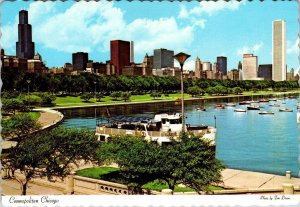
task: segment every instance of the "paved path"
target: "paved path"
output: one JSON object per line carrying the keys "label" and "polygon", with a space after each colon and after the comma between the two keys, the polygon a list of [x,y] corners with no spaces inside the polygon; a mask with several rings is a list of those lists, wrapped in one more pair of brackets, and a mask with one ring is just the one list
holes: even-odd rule
{"label": "paved path", "polygon": [[62,120],[63,119],[63,115],[60,112],[46,108],[44,109],[34,109],[32,110],[40,112],[40,117],[38,119],[38,123],[40,123],[42,128],[46,128]]}
{"label": "paved path", "polygon": [[299,187],[300,185],[300,178],[295,178],[289,179],[284,176],[269,174],[256,172],[246,171],[231,169],[225,169],[222,173],[224,184],[227,187],[231,187],[239,189],[244,188],[275,188],[273,187],[281,188],[283,183],[290,183],[294,185],[294,187]]}
{"label": "paved path", "polygon": [[[300,178],[295,178],[289,179],[284,176],[262,173],[247,171],[238,170],[230,169],[225,169],[222,173],[224,184],[227,187],[231,187],[237,189],[272,188],[282,188],[282,183],[292,183],[296,187],[300,187]],[[30,183],[27,193],[29,195],[56,195],[63,194],[63,190],[61,190],[51,187],[47,187],[47,186]],[[10,180],[4,179],[6,180],[2,180],[2,194],[7,195],[20,195],[21,192],[20,187],[18,182],[14,180]]]}

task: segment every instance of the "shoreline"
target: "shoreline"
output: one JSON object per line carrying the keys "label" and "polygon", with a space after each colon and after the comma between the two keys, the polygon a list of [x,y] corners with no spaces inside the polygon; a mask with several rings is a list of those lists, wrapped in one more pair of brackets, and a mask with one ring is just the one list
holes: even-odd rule
{"label": "shoreline", "polygon": [[[87,105],[83,105],[75,106],[77,105],[71,106],[58,106],[43,108],[37,108],[40,109],[49,109],[58,110],[73,109],[88,108],[92,108],[96,107],[98,108],[112,106],[119,106],[130,105],[143,104],[160,103],[177,102],[182,100],[180,99],[176,100],[154,100],[135,102],[129,102],[113,103],[93,104]],[[235,95],[217,96],[209,97],[189,98],[183,100],[185,101],[199,101],[203,100],[203,101],[207,100],[222,99],[228,98],[247,97],[268,96],[272,96],[272,97],[280,95],[293,94],[299,94],[300,92],[300,91],[291,91],[287,92],[279,92],[276,94],[262,94],[242,95]]]}

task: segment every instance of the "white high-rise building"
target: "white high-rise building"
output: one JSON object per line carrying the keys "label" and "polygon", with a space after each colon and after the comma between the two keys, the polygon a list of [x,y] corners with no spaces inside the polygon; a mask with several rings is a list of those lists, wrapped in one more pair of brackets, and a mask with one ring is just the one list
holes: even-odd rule
{"label": "white high-rise building", "polygon": [[257,56],[255,56],[252,54],[245,54],[243,55],[242,72],[242,80],[257,80],[257,75],[258,63]]}
{"label": "white high-rise building", "polygon": [[274,22],[273,20],[272,39],[272,65],[273,63],[272,70],[272,80],[277,81],[282,81],[286,80],[286,29],[286,22],[283,20],[275,20]]}

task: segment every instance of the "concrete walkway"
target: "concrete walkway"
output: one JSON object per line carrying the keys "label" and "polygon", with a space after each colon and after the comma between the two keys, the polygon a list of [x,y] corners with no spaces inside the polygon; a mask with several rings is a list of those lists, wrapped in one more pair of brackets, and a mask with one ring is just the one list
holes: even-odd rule
{"label": "concrete walkway", "polygon": [[43,109],[33,109],[33,111],[37,111],[40,112],[40,117],[38,119],[38,123],[41,125],[42,129],[47,128],[53,125],[54,125],[59,122],[63,119],[63,115],[62,113],[55,110],[49,109],[50,108],[47,108]]}
{"label": "concrete walkway", "polygon": [[289,183],[294,185],[294,187],[299,187],[300,185],[300,178],[293,178],[289,179],[284,176],[257,172],[245,171],[233,169],[226,169],[222,171],[224,186],[229,187],[236,188],[234,189],[265,188],[281,188],[283,183]]}
{"label": "concrete walkway", "polygon": [[[289,179],[284,176],[262,173],[247,171],[238,170],[232,169],[225,169],[222,173],[225,188],[226,187],[230,187],[236,189],[252,189],[275,188],[282,188],[282,183],[290,183],[294,185],[294,187],[300,187],[300,178],[293,178]],[[39,185],[35,183],[30,183],[27,192],[28,195],[60,195],[64,194],[62,189],[52,187],[44,185]],[[18,181],[5,179],[1,182],[2,188],[2,195],[20,195],[21,193],[20,187]]]}

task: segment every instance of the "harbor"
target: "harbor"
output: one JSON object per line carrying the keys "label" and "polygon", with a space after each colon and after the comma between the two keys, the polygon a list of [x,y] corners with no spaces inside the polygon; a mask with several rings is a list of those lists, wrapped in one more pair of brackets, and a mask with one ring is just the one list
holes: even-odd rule
{"label": "harbor", "polygon": [[[201,125],[216,126],[217,130],[216,137],[216,154],[217,158],[223,161],[226,167],[236,169],[268,173],[280,175],[284,175],[286,170],[290,170],[293,176],[297,178],[299,170],[298,154],[298,133],[299,127],[296,121],[297,107],[298,103],[298,99],[283,99],[275,101],[256,103],[264,108],[260,111],[267,110],[275,113],[272,115],[259,115],[260,110],[248,111],[244,105],[236,105],[236,107],[229,107],[227,106],[223,109],[215,109],[216,104],[236,103],[250,98],[244,98],[229,98],[209,100],[188,101],[185,107],[186,123],[193,125]],[[112,118],[135,117],[147,116],[151,118],[156,113],[162,110],[167,111],[180,111],[180,104],[173,103],[162,103],[140,104],[121,106],[107,107]],[[87,128],[95,131],[96,120],[95,116],[99,119],[108,120],[107,115],[106,107],[94,108],[63,110],[65,119],[62,125],[66,127]],[[271,104],[279,104],[283,107],[293,109],[292,113],[279,112],[279,107],[272,107]],[[246,109],[245,113],[234,112],[235,108]],[[206,110],[202,112],[196,109],[203,106]]]}

